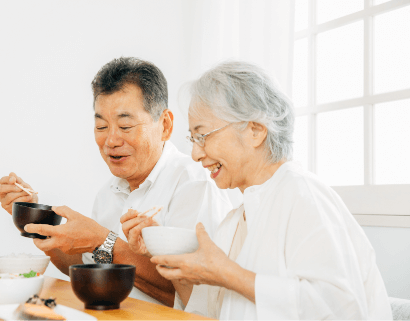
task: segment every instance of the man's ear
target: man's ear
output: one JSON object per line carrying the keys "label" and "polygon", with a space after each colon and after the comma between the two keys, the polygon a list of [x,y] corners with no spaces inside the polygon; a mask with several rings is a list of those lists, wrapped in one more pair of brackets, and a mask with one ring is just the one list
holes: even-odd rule
{"label": "man's ear", "polygon": [[265,140],[267,136],[267,127],[259,123],[253,122],[249,122],[248,124],[249,128],[251,131],[252,135],[251,139],[251,143],[254,148],[258,148]]}
{"label": "man's ear", "polygon": [[170,139],[173,129],[173,123],[174,117],[172,112],[168,109],[167,109],[165,110],[164,110],[160,118],[160,120],[162,123],[163,130],[162,133],[162,141],[166,141]]}

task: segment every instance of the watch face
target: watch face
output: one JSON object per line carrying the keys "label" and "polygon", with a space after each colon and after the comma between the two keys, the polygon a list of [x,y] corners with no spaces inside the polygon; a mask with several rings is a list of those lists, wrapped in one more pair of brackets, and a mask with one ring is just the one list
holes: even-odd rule
{"label": "watch face", "polygon": [[96,263],[103,264],[111,264],[112,262],[112,255],[106,251],[100,250],[98,250],[94,252],[94,260]]}

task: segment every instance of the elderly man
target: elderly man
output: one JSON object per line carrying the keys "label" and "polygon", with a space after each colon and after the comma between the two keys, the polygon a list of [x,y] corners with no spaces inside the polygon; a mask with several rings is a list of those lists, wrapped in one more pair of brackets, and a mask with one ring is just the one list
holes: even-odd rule
{"label": "elderly man", "polygon": [[[151,63],[134,58],[118,58],[108,63],[99,71],[92,82],[95,116],[95,139],[102,157],[114,176],[97,193],[91,219],[65,206],[53,208],[55,212],[67,219],[67,223],[56,227],[47,225],[26,225],[26,232],[41,234],[50,237],[44,240],[35,239],[34,244],[52,258],[52,262],[64,273],[68,275],[68,267],[73,264],[90,263],[111,263],[132,264],[137,267],[137,274],[131,296],[148,301],[173,305],[174,288],[172,284],[160,276],[148,258],[136,254],[131,251],[124,235],[117,237],[123,230],[127,235],[127,226],[121,226],[120,217],[130,209],[144,212],[154,207],[163,209],[154,217],[159,224],[166,226],[194,228],[197,222],[202,222],[208,230],[212,234],[224,216],[231,208],[231,204],[226,194],[218,189],[203,167],[195,163],[187,156],[179,152],[169,140],[173,129],[173,114],[167,107],[168,98],[167,83],[161,71]],[[0,200],[3,208],[11,214],[12,202],[38,202],[37,196],[30,197],[13,183],[17,182],[26,187],[31,187],[15,174],[12,173],[0,180]]]}

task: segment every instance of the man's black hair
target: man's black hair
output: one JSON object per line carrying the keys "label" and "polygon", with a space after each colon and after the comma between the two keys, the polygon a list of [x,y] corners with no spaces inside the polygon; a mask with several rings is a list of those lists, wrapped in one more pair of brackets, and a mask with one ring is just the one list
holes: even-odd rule
{"label": "man's black hair", "polygon": [[168,108],[168,95],[167,82],[162,72],[154,64],[134,57],[122,57],[112,60],[101,68],[92,81],[92,87],[94,99],[94,105],[98,95],[110,95],[123,89],[126,85],[133,84],[138,86],[142,91],[144,98],[144,109],[149,112],[154,121],[158,120],[164,110]]}

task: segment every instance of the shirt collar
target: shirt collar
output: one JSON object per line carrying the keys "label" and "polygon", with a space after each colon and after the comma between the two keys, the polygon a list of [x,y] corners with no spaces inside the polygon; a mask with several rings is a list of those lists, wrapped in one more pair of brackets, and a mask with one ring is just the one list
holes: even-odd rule
{"label": "shirt collar", "polygon": [[[175,152],[176,148],[170,141],[166,141],[162,153],[159,159],[154,167],[146,179],[139,187],[139,188],[147,186],[150,188],[155,181],[167,162],[168,158]],[[111,190],[115,193],[121,192],[129,195],[131,191],[130,190],[129,182],[125,179],[117,177],[114,177],[110,186]]]}
{"label": "shirt collar", "polygon": [[128,195],[130,194],[130,187],[128,181],[124,179],[118,177],[114,177],[111,183],[110,188],[114,193],[124,193]]}
{"label": "shirt collar", "polygon": [[288,170],[294,166],[292,161],[287,161],[279,167],[279,168],[267,181],[260,185],[251,186],[245,189],[244,194],[243,203],[245,211],[246,220],[248,227],[248,232],[251,227],[255,219],[258,214],[258,206],[261,200],[261,194],[265,193],[269,191],[275,190],[276,186],[281,180],[283,176]]}
{"label": "shirt collar", "polygon": [[256,192],[262,192],[268,187],[272,184],[279,181],[280,178],[287,170],[288,169],[293,166],[293,162],[291,161],[287,161],[278,168],[271,178],[270,178],[262,184],[260,185],[255,185],[247,187],[244,192],[244,195],[247,195],[252,194]]}
{"label": "shirt collar", "polygon": [[162,153],[158,161],[149,175],[142,185],[146,182],[150,182],[148,183],[153,184],[156,180],[159,174],[167,163],[169,158],[173,153],[176,149],[176,148],[170,141],[166,141]]}

